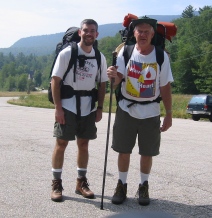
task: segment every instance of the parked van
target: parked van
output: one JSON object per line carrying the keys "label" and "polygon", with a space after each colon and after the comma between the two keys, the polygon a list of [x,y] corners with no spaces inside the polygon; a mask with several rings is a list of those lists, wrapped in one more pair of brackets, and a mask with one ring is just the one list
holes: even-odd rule
{"label": "parked van", "polygon": [[212,95],[208,94],[200,94],[198,95],[194,95],[189,102],[187,106],[187,113],[192,115],[192,119],[195,121],[199,121],[201,117],[202,118],[208,118],[212,123]]}

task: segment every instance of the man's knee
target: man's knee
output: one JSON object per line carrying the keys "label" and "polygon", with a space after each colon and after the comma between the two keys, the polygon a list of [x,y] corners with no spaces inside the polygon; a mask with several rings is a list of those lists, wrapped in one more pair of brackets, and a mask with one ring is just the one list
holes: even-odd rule
{"label": "man's knee", "polygon": [[57,139],[56,142],[56,148],[57,150],[61,150],[61,151],[66,149],[67,145],[68,145],[68,141],[60,139]]}
{"label": "man's knee", "polygon": [[89,140],[85,139],[77,139],[77,144],[79,149],[82,150],[88,150]]}
{"label": "man's knee", "polygon": [[152,156],[149,156],[141,155],[141,160],[146,161],[151,161],[152,160]]}
{"label": "man's knee", "polygon": [[130,157],[130,153],[124,154],[126,153],[119,153],[119,159],[123,161],[129,161]]}

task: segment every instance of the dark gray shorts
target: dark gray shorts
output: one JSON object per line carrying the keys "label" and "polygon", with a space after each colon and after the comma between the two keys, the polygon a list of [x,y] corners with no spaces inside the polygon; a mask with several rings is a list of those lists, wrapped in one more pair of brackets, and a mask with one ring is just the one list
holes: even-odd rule
{"label": "dark gray shorts", "polygon": [[144,119],[138,119],[131,117],[128,113],[124,111],[119,107],[118,107],[113,128],[113,136],[112,147],[114,151],[121,153],[131,153],[135,145],[137,136],[138,136],[138,140],[139,152],[140,155],[151,156],[155,156],[159,154],[160,141],[161,137],[160,128],[160,116]]}
{"label": "dark gray shorts", "polygon": [[92,140],[97,138],[97,130],[95,122],[96,112],[97,111],[95,111],[90,114],[86,116],[83,116],[79,119],[78,120],[76,114],[73,113],[63,108],[65,115],[65,124],[61,124],[57,122],[55,122],[54,127],[54,132],[53,136],[64,140],[71,141],[76,139],[75,137],[83,139],[88,139]]}

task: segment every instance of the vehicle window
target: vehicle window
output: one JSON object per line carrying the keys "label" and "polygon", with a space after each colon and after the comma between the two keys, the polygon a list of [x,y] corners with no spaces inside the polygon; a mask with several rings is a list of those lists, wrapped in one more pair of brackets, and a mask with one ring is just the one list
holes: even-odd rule
{"label": "vehicle window", "polygon": [[212,104],[212,97],[208,97],[208,103],[211,104]]}
{"label": "vehicle window", "polygon": [[206,96],[198,97],[200,96],[195,96],[194,98],[193,96],[190,102],[191,103],[204,103],[206,98]]}

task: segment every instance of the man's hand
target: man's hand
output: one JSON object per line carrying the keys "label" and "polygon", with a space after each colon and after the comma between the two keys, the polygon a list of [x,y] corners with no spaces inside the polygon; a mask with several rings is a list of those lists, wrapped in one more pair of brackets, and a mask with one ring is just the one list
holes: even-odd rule
{"label": "man's hand", "polygon": [[102,118],[102,109],[98,109],[97,107],[96,116],[95,122],[99,122]]}
{"label": "man's hand", "polygon": [[62,108],[60,109],[55,109],[55,121],[61,124],[65,124],[65,121],[64,112]]}
{"label": "man's hand", "polygon": [[162,126],[160,127],[160,131],[163,132],[167,131],[172,125],[172,114],[170,113],[168,113],[164,118]]}
{"label": "man's hand", "polygon": [[117,70],[118,67],[110,66],[107,70],[107,74],[110,81],[113,79],[113,86],[114,88],[120,83],[123,78],[123,75],[119,72]]}
{"label": "man's hand", "polygon": [[60,96],[60,86],[61,78],[54,76],[53,78],[52,76],[51,84],[53,97],[54,101],[55,109],[55,121],[61,124],[65,124],[64,110],[63,112]]}
{"label": "man's hand", "polygon": [[117,68],[113,66],[109,66],[111,67],[108,67],[107,72],[108,77],[111,81],[112,78],[116,78],[117,76]]}

